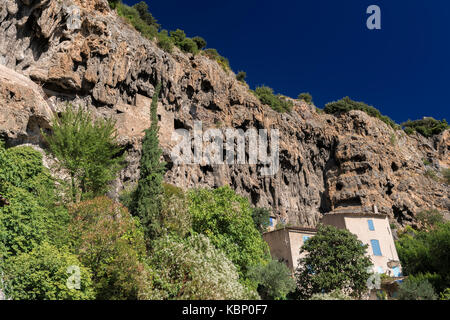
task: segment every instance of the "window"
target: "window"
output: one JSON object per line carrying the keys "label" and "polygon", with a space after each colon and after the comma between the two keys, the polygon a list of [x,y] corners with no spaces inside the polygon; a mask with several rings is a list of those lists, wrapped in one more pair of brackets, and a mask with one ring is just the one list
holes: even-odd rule
{"label": "window", "polygon": [[273,224],[273,219],[274,218],[270,217],[270,221],[269,226],[271,226],[272,228]]}
{"label": "window", "polygon": [[373,252],[373,255],[376,256],[382,256],[382,255],[379,242],[378,240],[370,240]]}
{"label": "window", "polygon": [[402,275],[402,274],[399,267],[398,266],[393,268],[393,273],[395,277],[401,277]]}
{"label": "window", "polygon": [[373,220],[368,220],[368,226],[370,231],[374,231],[375,230]]}
{"label": "window", "polygon": [[301,237],[303,238],[303,243],[304,243],[311,237],[309,236],[305,236]]}

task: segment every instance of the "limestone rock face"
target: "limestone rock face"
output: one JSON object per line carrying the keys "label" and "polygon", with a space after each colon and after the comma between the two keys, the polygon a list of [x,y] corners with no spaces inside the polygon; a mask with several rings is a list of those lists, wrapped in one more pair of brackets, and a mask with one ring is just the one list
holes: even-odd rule
{"label": "limestone rock face", "polygon": [[[110,9],[106,0],[0,0],[0,65],[7,66],[0,69],[0,134],[12,145],[22,143],[41,143],[37,128],[49,128],[49,112],[58,110],[60,103],[65,101],[90,107],[97,116],[116,118],[120,142],[126,148],[128,164],[115,182],[112,195],[117,196],[123,189],[135,184],[139,176],[139,162],[143,130],[149,126],[149,105],[157,83],[163,83],[157,111],[161,121],[160,138],[167,167],[166,181],[184,188],[230,186],[257,206],[273,208],[274,212],[294,225],[315,226],[323,213],[344,207],[356,207],[370,211],[375,204],[381,213],[389,214],[391,221],[401,224],[415,224],[414,215],[423,209],[436,208],[445,213],[450,212],[449,186],[424,174],[428,170],[438,171],[449,166],[450,135],[449,130],[431,140],[418,136],[408,136],[401,130],[395,131],[382,122],[362,112],[354,111],[337,117],[317,113],[315,107],[299,101],[294,101],[294,111],[280,114],[261,104],[245,85],[237,81],[233,72],[226,72],[215,62],[202,55],[185,54],[176,49],[171,55],[163,51],[153,42],[144,38]],[[273,176],[262,176],[259,172],[261,165],[175,165],[169,155],[175,144],[171,137],[175,129],[193,130],[195,121],[201,121],[204,129],[213,128],[223,130],[227,128],[279,130],[279,171]],[[12,70],[25,76],[11,78]],[[425,166],[423,161],[428,160],[432,165]]]}

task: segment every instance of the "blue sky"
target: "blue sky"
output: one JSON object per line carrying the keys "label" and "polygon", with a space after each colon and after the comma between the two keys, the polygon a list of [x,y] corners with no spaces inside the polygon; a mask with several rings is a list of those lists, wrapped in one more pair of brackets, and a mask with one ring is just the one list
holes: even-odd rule
{"label": "blue sky", "polygon": [[[328,102],[337,100],[345,96],[370,104],[399,123],[411,119],[417,119],[426,116],[450,120],[450,102],[448,96],[450,92],[450,0],[421,1],[415,0],[376,1],[356,0],[302,0],[292,1],[239,0],[216,1],[192,0],[188,1],[146,0],[152,13],[164,29],[173,30],[181,28],[191,37],[198,35],[207,39],[208,47],[215,48],[229,59],[232,69],[236,72],[242,70],[247,72],[247,81],[253,90],[258,85],[266,85],[272,87],[276,93],[280,93],[296,98],[300,92],[310,92],[317,106],[322,107]],[[381,8],[381,30],[368,30],[366,26],[366,8],[373,3]],[[139,1],[124,0],[130,5]]]}

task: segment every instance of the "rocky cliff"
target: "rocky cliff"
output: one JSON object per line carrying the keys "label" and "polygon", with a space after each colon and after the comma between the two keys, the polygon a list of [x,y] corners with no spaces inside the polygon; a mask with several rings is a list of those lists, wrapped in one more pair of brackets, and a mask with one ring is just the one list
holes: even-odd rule
{"label": "rocky cliff", "polygon": [[[371,211],[375,204],[380,213],[388,214],[393,222],[401,224],[414,224],[414,215],[422,209],[436,208],[447,215],[450,211],[449,186],[424,174],[429,170],[439,171],[450,166],[450,131],[428,140],[418,135],[408,136],[401,130],[395,131],[384,123],[359,111],[353,111],[336,117],[317,113],[315,107],[295,100],[293,112],[281,114],[264,105],[230,72],[226,72],[215,62],[202,55],[194,56],[175,50],[171,55],[163,51],[153,42],[144,38],[113,11],[104,0],[0,0],[0,66],[0,134],[10,146],[27,143],[43,144],[39,129],[50,130],[51,111],[57,112],[63,102],[88,106],[99,116],[113,116],[116,120],[121,143],[126,147],[128,164],[114,184],[114,195],[135,183],[138,177],[142,132],[149,124],[149,100],[157,83],[163,83],[158,111],[161,121],[161,143],[168,166],[166,181],[186,188],[229,184],[256,206],[273,208],[274,212],[295,225],[314,226],[322,214],[342,207],[356,207]],[[192,129],[195,121],[202,121],[203,128],[278,129],[280,133],[279,149],[280,169],[275,176],[260,176],[257,165],[173,165],[170,155],[172,132],[178,128]],[[424,160],[430,161],[432,165],[424,166]]]}

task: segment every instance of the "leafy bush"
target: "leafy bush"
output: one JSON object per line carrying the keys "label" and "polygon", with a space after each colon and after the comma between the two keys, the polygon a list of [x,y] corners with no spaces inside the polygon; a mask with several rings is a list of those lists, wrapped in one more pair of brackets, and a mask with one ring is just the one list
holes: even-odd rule
{"label": "leafy bush", "polygon": [[155,288],[159,291],[162,298],[167,299],[198,300],[251,299],[257,298],[256,292],[248,290],[246,287],[239,283],[239,276],[236,268],[226,255],[212,244],[208,238],[203,235],[195,235],[184,240],[164,236],[155,241],[150,257],[150,263],[156,274],[155,283]]}
{"label": "leafy bush", "polygon": [[370,116],[377,118],[384,122],[388,125],[395,129],[397,126],[395,122],[387,116],[383,116],[377,109],[362,102],[357,102],[352,100],[348,97],[345,97],[340,100],[326,104],[324,109],[325,113],[330,114],[343,113],[347,112],[351,110],[360,110],[366,112]]}
{"label": "leafy bush", "polygon": [[67,239],[65,230],[68,220],[67,212],[63,207],[56,205],[55,183],[47,169],[42,165],[42,154],[29,147],[16,147],[5,150],[0,144],[0,194],[8,200],[9,205],[0,206],[0,242],[3,246],[0,256],[8,256],[30,251],[45,240],[52,241],[61,245],[65,243]]}
{"label": "leafy bush", "polygon": [[189,195],[190,199],[189,210],[192,216],[194,232],[206,235],[217,248],[224,251],[226,255],[236,266],[241,278],[245,278],[245,275],[249,267],[265,263],[269,256],[269,250],[267,244],[262,238],[255,226],[252,218],[250,205],[247,199],[237,195],[230,187],[226,186],[214,190],[200,189],[191,191]]}
{"label": "leafy bush", "polygon": [[105,197],[100,197],[73,205],[69,209],[72,220],[68,231],[72,236],[72,245],[81,262],[92,270],[92,276],[97,299],[136,299],[142,295],[148,284],[148,271],[143,262],[146,252],[144,233],[137,219],[132,217],[126,208]]}
{"label": "leafy bush", "polygon": [[195,37],[193,37],[192,40],[196,43],[198,50],[203,50],[207,45],[207,43],[205,39],[201,37],[197,36]]}
{"label": "leafy bush", "polygon": [[123,156],[120,155],[122,149],[118,144],[115,123],[111,118],[106,120],[99,118],[94,120],[90,112],[82,108],[75,110],[72,106],[68,104],[59,117],[53,119],[52,135],[44,134],[45,138],[49,145],[51,151],[58,160],[62,167],[68,170],[71,178],[72,201],[76,202],[80,198],[84,199],[103,194],[107,191],[109,182],[114,179],[116,174],[122,167]]}
{"label": "leafy bush", "polygon": [[291,272],[284,263],[273,260],[271,260],[267,265],[260,265],[250,268],[248,275],[248,277],[258,283],[258,292],[263,300],[279,300],[286,299],[287,295],[295,290],[296,286],[295,282],[291,275]]}
{"label": "leafy bush", "polygon": [[164,195],[162,201],[162,209],[159,217],[161,226],[163,230],[162,234],[172,234],[181,238],[183,238],[189,234],[192,230],[192,218],[188,209],[189,205],[188,201],[188,197],[183,190],[175,186],[168,184],[164,184]]}
{"label": "leafy bush", "polygon": [[422,119],[413,121],[409,120],[401,124],[407,134],[410,134],[414,132],[417,132],[426,137],[430,137],[441,133],[450,127],[445,119],[441,120],[437,120],[431,117],[425,117]]}
{"label": "leafy bush", "polygon": [[255,226],[260,233],[262,233],[266,231],[270,224],[270,211],[266,208],[252,208],[252,218],[254,222]]}
{"label": "leafy bush", "polygon": [[293,106],[293,102],[285,99],[279,95],[275,95],[272,88],[266,86],[262,86],[256,88],[254,92],[256,96],[260,99],[261,103],[265,104],[269,106],[273,109],[278,112],[290,112]]}
{"label": "leafy bush", "polygon": [[208,58],[217,62],[222,68],[225,72],[228,72],[230,70],[231,70],[228,59],[220,55],[216,49],[210,48],[209,49],[205,49],[203,52]]}
{"label": "leafy bush", "polygon": [[[94,289],[93,291],[90,271],[81,264],[77,257],[63,250],[60,250],[45,242],[28,253],[23,253],[6,261],[4,273],[5,289],[6,296],[15,300],[78,300],[95,299]],[[70,289],[67,285],[70,275],[67,268],[71,266],[75,266],[79,267],[80,273],[80,289]]]}
{"label": "leafy bush", "polygon": [[243,71],[239,71],[237,75],[236,74],[236,79],[241,82],[245,82],[246,74],[247,73]]}
{"label": "leafy bush", "polygon": [[332,226],[326,226],[320,225],[315,236],[308,240],[301,248],[300,253],[306,255],[300,259],[295,275],[297,280],[298,293],[300,298],[310,298],[313,294],[320,293],[328,293],[338,290],[351,291],[351,296],[359,297],[367,291],[366,283],[370,276],[367,271],[372,265],[370,258],[366,256],[367,245],[358,240],[356,236],[347,230],[342,229],[338,229]]}
{"label": "leafy bush", "polygon": [[450,222],[443,224],[439,224],[430,231],[417,231],[411,230],[400,235],[396,245],[397,250],[402,266],[403,274],[408,275],[427,274],[427,273],[439,275],[441,280],[438,282],[439,286],[435,287],[437,292],[442,292],[445,288],[450,287]]}
{"label": "leafy bush", "polygon": [[418,281],[412,278],[408,278],[401,283],[399,287],[397,298],[399,300],[437,300],[437,296],[434,290],[432,285],[426,280]]}
{"label": "leafy bush", "polygon": [[[152,24],[150,25],[145,21],[141,17],[140,12],[134,7],[130,7],[126,5],[121,2],[117,2],[115,6],[118,15],[124,17],[126,21],[130,24],[146,38],[151,40],[156,37],[158,33],[158,29],[157,24]],[[156,23],[156,19],[155,22]]]}
{"label": "leafy bush", "polygon": [[187,38],[184,31],[179,29],[170,32],[170,36],[174,44],[175,45],[181,49],[182,51],[194,54],[197,54],[199,50],[196,43],[193,39]]}
{"label": "leafy bush", "polygon": [[300,95],[299,93],[298,99],[305,101],[307,103],[313,103],[311,94],[309,93],[301,93]]}
{"label": "leafy bush", "polygon": [[139,14],[139,16],[147,25],[152,26],[158,30],[160,26],[157,22],[157,20],[153,17],[151,13],[149,12],[147,3],[143,1],[142,1],[132,6],[135,10],[136,9]]}
{"label": "leafy bush", "polygon": [[432,227],[436,226],[436,225],[444,222],[444,220],[443,216],[438,210],[434,209],[430,210],[424,210],[420,212],[416,215],[416,219],[423,224],[423,225]]}
{"label": "leafy bush", "polygon": [[169,35],[167,30],[163,30],[158,34],[157,39],[158,37],[158,46],[165,51],[169,53],[171,53],[173,49],[174,45],[174,44],[172,40]]}

